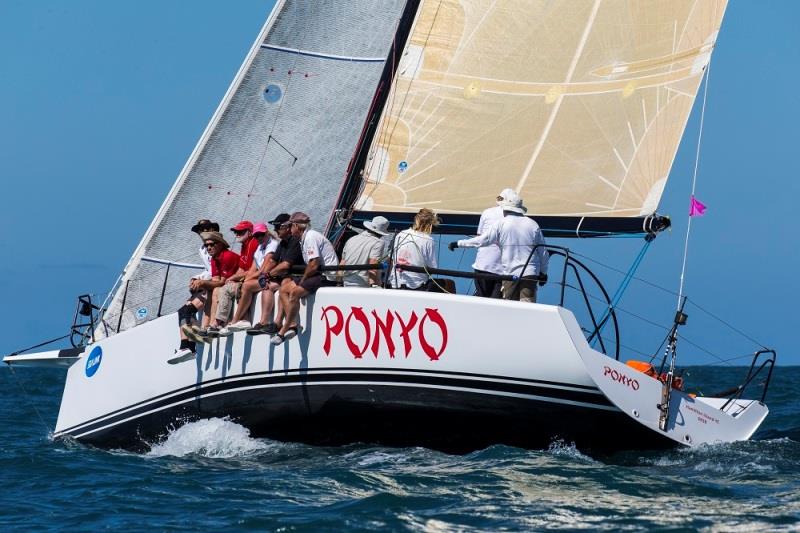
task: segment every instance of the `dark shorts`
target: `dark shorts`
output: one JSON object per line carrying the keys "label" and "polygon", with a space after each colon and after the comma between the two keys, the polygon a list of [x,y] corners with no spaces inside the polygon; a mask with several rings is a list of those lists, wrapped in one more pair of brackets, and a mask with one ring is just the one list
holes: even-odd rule
{"label": "dark shorts", "polygon": [[302,283],[299,283],[299,286],[311,294],[315,293],[320,287],[332,286],[336,286],[336,282],[328,280],[328,279],[321,275],[315,275],[305,279]]}

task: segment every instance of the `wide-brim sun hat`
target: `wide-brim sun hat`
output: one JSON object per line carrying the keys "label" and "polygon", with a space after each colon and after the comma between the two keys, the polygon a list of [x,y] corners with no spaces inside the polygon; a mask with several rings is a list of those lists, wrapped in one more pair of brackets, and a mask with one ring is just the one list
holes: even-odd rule
{"label": "wide-brim sun hat", "polygon": [[506,193],[503,199],[497,203],[503,210],[525,215],[528,209],[524,207],[522,198],[513,190],[507,189],[502,192]]}
{"label": "wide-brim sun hat", "polygon": [[191,231],[199,234],[203,231],[219,231],[219,224],[211,221],[207,219],[200,219],[193,227],[192,225]]}
{"label": "wide-brim sun hat", "polygon": [[385,236],[389,234],[388,229],[390,223],[388,219],[382,216],[376,216],[370,221],[366,221],[362,224],[366,229],[382,236]]}
{"label": "wide-brim sun hat", "polygon": [[505,200],[499,203],[503,211],[507,211],[517,213],[523,215],[527,213],[527,208],[523,204],[521,199],[517,199],[516,201],[511,201]]}
{"label": "wide-brim sun hat", "polygon": [[226,248],[230,248],[230,246],[221,233],[217,231],[211,231],[209,232],[202,232],[200,235],[204,242],[210,240],[222,244]]}
{"label": "wide-brim sun hat", "polygon": [[518,197],[517,192],[510,188],[506,188],[501,191],[496,198],[497,204],[499,207],[503,201],[514,197]]}

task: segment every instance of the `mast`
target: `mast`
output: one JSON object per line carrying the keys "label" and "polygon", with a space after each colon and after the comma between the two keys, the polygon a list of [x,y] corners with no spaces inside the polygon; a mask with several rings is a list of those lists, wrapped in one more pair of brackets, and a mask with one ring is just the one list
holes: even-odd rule
{"label": "mast", "polygon": [[407,0],[403,13],[399,21],[387,60],[378,85],[358,143],[348,167],[347,174],[334,212],[328,225],[328,233],[333,230],[333,220],[337,212],[350,210],[356,201],[361,191],[364,170],[369,154],[369,149],[372,144],[388,99],[390,94],[393,81],[417,15],[421,0]]}

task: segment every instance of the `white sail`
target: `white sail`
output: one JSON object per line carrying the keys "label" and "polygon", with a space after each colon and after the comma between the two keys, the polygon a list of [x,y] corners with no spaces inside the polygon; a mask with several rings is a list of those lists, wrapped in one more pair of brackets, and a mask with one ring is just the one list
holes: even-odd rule
{"label": "white sail", "polygon": [[218,221],[225,231],[241,219],[269,220],[279,213],[301,210],[309,214],[315,226],[323,228],[327,225],[395,35],[396,28],[406,3],[402,0],[287,0],[278,2],[219,107],[127,267],[98,333],[106,335],[154,318],[160,305],[164,313],[171,312],[185,302],[191,269],[172,265],[165,287],[166,262],[199,263],[199,240],[189,230],[201,217]]}
{"label": "white sail", "polygon": [[588,217],[634,217],[655,213],[721,23],[727,0],[470,0],[424,0],[420,8],[366,166],[366,182],[356,209],[368,211],[411,212],[425,206],[452,213],[480,213],[501,189],[509,187],[521,193],[532,215]]}

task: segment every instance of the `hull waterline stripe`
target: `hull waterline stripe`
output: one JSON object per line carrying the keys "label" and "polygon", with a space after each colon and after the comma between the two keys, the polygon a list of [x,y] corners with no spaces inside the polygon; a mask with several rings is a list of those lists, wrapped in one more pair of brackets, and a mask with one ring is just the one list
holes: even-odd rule
{"label": "hull waterline stripe", "polygon": [[326,54],[321,52],[309,51],[267,44],[262,44],[261,48],[311,57],[341,61],[356,62],[381,63],[386,61],[386,57],[367,57],[345,56],[330,54]]}
{"label": "hull waterline stripe", "polygon": [[308,376],[315,374],[338,372],[353,372],[366,375],[372,375],[386,373],[437,376],[453,376],[499,383],[526,384],[547,388],[563,389],[574,392],[584,392],[596,395],[606,400],[597,387],[550,381],[460,372],[437,372],[419,369],[375,368],[368,369],[357,367],[331,367],[333,368],[297,369],[259,372],[230,377],[222,377],[200,383],[196,383],[140,401],[69,427],[61,431],[66,432],[75,430],[87,425],[130,411],[147,404],[179,395],[188,391],[197,391],[222,382],[232,382],[262,377],[276,377],[298,374]]}
{"label": "hull waterline stripe", "polygon": [[122,418],[133,418],[145,411],[157,411],[168,405],[201,398],[218,391],[235,390],[247,387],[277,385],[304,385],[332,383],[351,383],[384,384],[464,389],[493,394],[504,393],[518,394],[531,397],[555,399],[600,407],[615,409],[602,394],[547,387],[543,387],[484,380],[448,378],[433,376],[407,375],[400,374],[390,375],[361,372],[357,373],[309,374],[255,376],[249,379],[228,380],[208,386],[192,386],[188,391],[135,408],[125,409],[115,415],[108,415],[58,431],[55,435],[72,434],[89,430],[94,431],[99,426],[116,424]]}
{"label": "hull waterline stripe", "polygon": [[493,391],[489,392],[484,389],[478,389],[452,386],[430,385],[396,382],[374,382],[330,381],[332,382],[290,383],[281,383],[254,385],[247,385],[239,387],[233,387],[223,390],[200,394],[191,398],[183,399],[148,411],[137,413],[133,415],[86,431],[70,432],[57,432],[53,437],[60,437],[69,436],[75,438],[83,438],[87,436],[139,418],[184,404],[216,396],[252,390],[316,386],[339,386],[346,385],[379,386],[384,385],[402,387],[432,389],[473,393],[515,398],[527,400],[568,405],[577,407],[615,412],[620,411],[616,407],[555,398],[551,397],[507,392]]}

